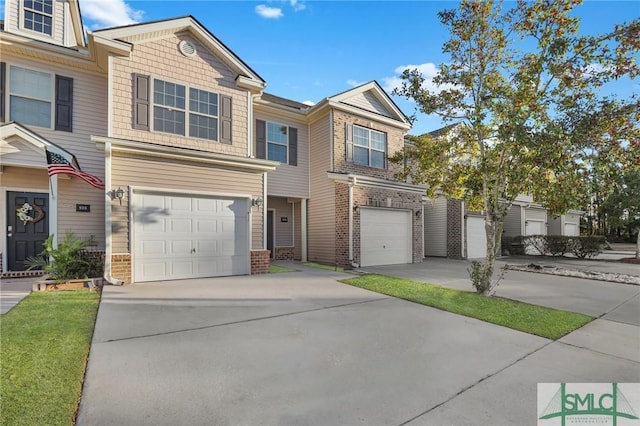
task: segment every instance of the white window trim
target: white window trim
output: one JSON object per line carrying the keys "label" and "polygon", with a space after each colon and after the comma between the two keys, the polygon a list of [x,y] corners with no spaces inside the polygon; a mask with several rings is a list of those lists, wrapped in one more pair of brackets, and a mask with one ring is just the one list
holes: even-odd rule
{"label": "white window trim", "polygon": [[[220,143],[220,111],[221,105],[220,106],[221,93],[203,88],[191,86],[185,83],[162,77],[151,75],[149,86],[150,94],[149,105],[150,131],[157,133],[205,141],[211,143]],[[197,112],[192,113],[196,115],[217,119],[217,131],[218,139],[216,140],[201,138],[190,135],[189,128],[189,116],[191,112],[189,108],[190,96],[190,89],[194,89],[216,94],[218,97],[218,116],[213,116]],[[180,111],[185,113],[185,134],[170,133],[155,129],[155,120],[154,111],[156,106],[167,109]],[[185,87],[185,108],[168,107],[161,104],[156,104],[155,99],[155,83],[157,80]]]}
{"label": "white window trim", "polygon": [[[388,144],[387,133],[362,126],[353,123],[353,129],[354,129],[352,137],[353,151],[352,163],[360,166],[369,167],[377,169],[383,170],[387,169],[387,156]],[[366,148],[368,151],[368,164],[366,165],[360,164],[355,161],[355,147],[362,148]],[[355,129],[357,128],[362,129],[367,131],[368,146],[364,146],[360,145],[355,142]],[[385,148],[384,150],[377,149],[372,146],[372,140],[371,136],[374,132],[380,134],[384,136]],[[371,159],[371,151],[382,152],[384,156],[384,162],[382,167],[373,166]]]}
{"label": "white window trim", "polygon": [[[36,36],[45,40],[49,41],[55,37],[57,29],[55,23],[56,9],[56,5],[57,1],[55,0],[52,1],[52,11],[51,15],[52,21],[52,34],[50,35],[46,33],[38,31],[25,27],[25,5],[24,0],[20,0],[19,5],[19,19],[18,28],[23,31],[24,31],[32,36]],[[43,15],[48,16],[47,14],[43,13],[33,10],[33,12]]]}
{"label": "white window trim", "polygon": [[49,71],[29,66],[25,66],[21,64],[7,63],[6,97],[5,102],[7,117],[6,115],[7,121],[11,121],[11,97],[13,93],[11,90],[12,73],[11,68],[15,67],[50,75],[50,99],[48,100],[40,98],[34,98],[16,94],[15,96],[26,99],[50,103],[50,121],[48,127],[39,126],[31,124],[29,126],[48,129],[54,129],[55,115],[55,84],[56,74]]}
{"label": "white window trim", "polygon": [[[276,145],[285,146],[286,148],[286,157],[284,162],[280,162],[284,165],[289,165],[289,159],[290,149],[289,144],[290,130],[290,126],[280,123],[273,121],[266,120],[265,129],[265,146],[266,154],[265,156],[268,161],[269,159],[269,144],[271,143]],[[286,140],[286,144],[281,144],[277,142],[269,142],[269,134],[268,129],[270,124],[281,127],[285,127],[287,129]],[[279,160],[271,160],[274,161],[281,161]]]}
{"label": "white window trim", "polygon": [[[220,100],[221,96],[218,92],[215,92],[195,87],[191,87],[187,86],[187,92],[186,101],[189,102],[189,105],[185,104],[186,108],[188,105],[186,120],[186,125],[185,132],[189,133],[189,137],[192,138],[200,139],[212,142],[220,142],[220,114],[221,104]],[[217,115],[215,116],[196,111],[190,111],[190,93],[191,95],[191,89],[217,95]],[[216,126],[216,130],[217,140],[195,137],[190,134],[190,116],[191,114],[202,117],[211,118],[215,119],[217,124]]]}

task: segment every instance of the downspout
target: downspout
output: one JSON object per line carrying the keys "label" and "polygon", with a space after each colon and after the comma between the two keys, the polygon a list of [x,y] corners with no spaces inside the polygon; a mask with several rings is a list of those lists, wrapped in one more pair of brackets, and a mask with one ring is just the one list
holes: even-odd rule
{"label": "downspout", "polygon": [[[105,202],[104,206],[105,216],[105,262],[103,278],[109,283],[115,285],[123,285],[124,282],[111,276],[112,266],[112,256],[113,252],[112,241],[112,229],[111,200],[109,195],[105,194]],[[107,137],[113,137],[113,56],[108,56],[108,88],[107,101],[108,105],[107,124]],[[105,163],[105,188],[110,191],[112,186],[112,154],[111,143],[107,142],[104,147]]]}
{"label": "downspout", "polygon": [[353,215],[354,211],[353,188],[357,181],[355,176],[350,176],[348,183],[349,190],[348,213],[348,261],[350,265],[355,268],[360,268],[354,261],[353,256],[353,228],[354,220]]}
{"label": "downspout", "polygon": [[466,260],[467,256],[465,254],[465,243],[466,229],[465,208],[465,203],[462,199],[461,204],[461,231],[462,229],[461,236],[461,257]]}

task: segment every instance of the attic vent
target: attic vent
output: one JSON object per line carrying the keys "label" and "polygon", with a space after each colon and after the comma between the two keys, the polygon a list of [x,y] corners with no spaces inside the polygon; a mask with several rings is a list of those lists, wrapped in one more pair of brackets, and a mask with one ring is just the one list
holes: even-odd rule
{"label": "attic vent", "polygon": [[196,54],[196,48],[194,44],[190,41],[186,40],[184,40],[180,42],[178,46],[180,51],[183,55],[188,57],[193,56]]}

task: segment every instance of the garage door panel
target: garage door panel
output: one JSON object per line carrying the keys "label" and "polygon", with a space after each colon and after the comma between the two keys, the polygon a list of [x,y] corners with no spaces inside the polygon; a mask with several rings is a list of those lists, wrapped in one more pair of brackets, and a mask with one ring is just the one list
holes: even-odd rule
{"label": "garage door panel", "polygon": [[466,220],[466,231],[467,235],[466,239],[467,245],[467,258],[471,259],[478,258],[486,258],[486,234],[484,222],[484,218],[480,217],[469,216]]}
{"label": "garage door panel", "polygon": [[361,208],[360,215],[361,266],[369,266],[391,264],[400,264],[411,263],[412,259],[411,226],[411,212],[406,210],[380,209],[371,209]]}
{"label": "garage door panel", "polygon": [[207,197],[148,194],[135,194],[134,213],[135,267],[135,282],[245,274],[249,273],[248,214],[248,204],[247,200],[219,199]]}

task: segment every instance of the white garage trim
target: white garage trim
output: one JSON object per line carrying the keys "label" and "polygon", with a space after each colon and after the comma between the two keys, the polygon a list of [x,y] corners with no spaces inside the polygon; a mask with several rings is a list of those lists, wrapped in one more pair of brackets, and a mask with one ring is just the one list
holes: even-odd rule
{"label": "white garage trim", "polygon": [[360,267],[389,264],[406,264],[412,262],[412,210],[398,209],[360,207]]}
{"label": "white garage trim", "polygon": [[[132,270],[134,282],[155,281],[171,279],[183,279],[246,274],[250,273],[251,216],[251,196],[244,194],[205,193],[197,191],[181,191],[150,188],[132,187],[129,202],[130,231],[129,248],[132,258]],[[158,246],[151,243],[144,245],[142,224],[136,220],[136,211],[148,195],[150,202],[152,197],[162,197],[161,204],[170,203],[176,213],[171,218],[177,221],[165,221],[157,230],[149,229],[147,235],[159,238],[166,232],[167,226],[185,226],[184,239],[173,240],[168,236],[162,241],[158,240]],[[226,253],[222,239],[216,239],[219,231],[207,233],[197,229],[198,224],[205,223],[210,219],[218,219],[214,226],[223,226],[227,229],[228,220],[233,220],[231,230],[234,241]],[[213,213],[210,217],[206,213],[207,208],[227,208],[226,203],[236,204],[239,210],[222,217]],[[151,250],[147,266],[154,262],[159,269],[157,274],[145,272],[141,251],[145,247]],[[203,250],[220,250],[221,255],[214,258],[219,262],[210,262],[211,257],[201,254]],[[186,208],[180,212],[178,206],[182,204]],[[201,207],[202,201],[212,206]],[[173,250],[178,251],[182,256],[175,256]],[[239,243],[240,253],[235,254]]]}

